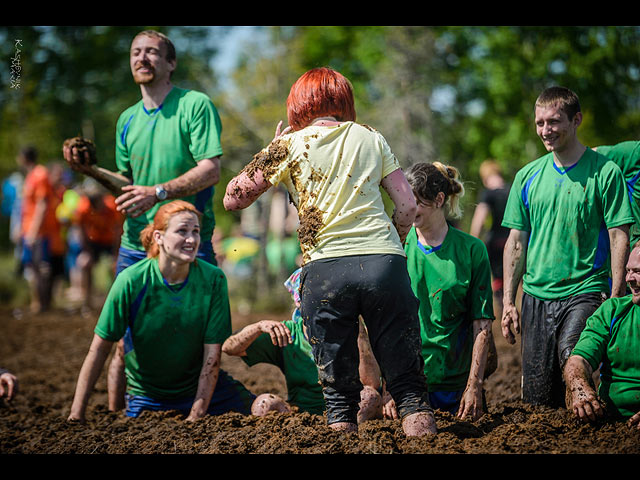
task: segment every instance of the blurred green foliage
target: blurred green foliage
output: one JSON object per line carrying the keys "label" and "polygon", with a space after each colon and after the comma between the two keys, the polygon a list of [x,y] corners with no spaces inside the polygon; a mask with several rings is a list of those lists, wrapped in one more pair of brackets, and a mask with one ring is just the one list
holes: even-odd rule
{"label": "blurred green foliage", "polygon": [[[120,111],[140,99],[139,88],[132,82],[127,53],[134,34],[149,27],[167,33],[177,46],[178,64],[173,83],[210,94],[219,109],[223,124],[223,174],[215,196],[218,227],[227,235],[240,216],[223,210],[221,200],[226,182],[272,139],[278,120],[286,121],[286,100],[291,84],[309,68],[330,65],[347,76],[354,86],[358,120],[381,130],[404,168],[418,161],[440,161],[458,166],[467,184],[463,227],[468,224],[480,184],[476,168],[487,158],[495,158],[511,177],[519,167],[545,153],[533,127],[533,103],[540,92],[551,84],[572,88],[581,98],[584,120],[578,135],[584,144],[593,146],[640,138],[640,27],[634,26],[280,26],[269,27],[99,26],[0,26],[0,83],[0,178],[15,169],[15,156],[21,146],[32,143],[40,149],[42,162],[59,158],[62,140],[80,133],[96,140],[101,166],[114,168],[114,126]],[[239,55],[223,89],[214,61],[227,34],[243,29],[248,33],[232,45]],[[20,88],[11,88],[12,62],[20,65]]]}

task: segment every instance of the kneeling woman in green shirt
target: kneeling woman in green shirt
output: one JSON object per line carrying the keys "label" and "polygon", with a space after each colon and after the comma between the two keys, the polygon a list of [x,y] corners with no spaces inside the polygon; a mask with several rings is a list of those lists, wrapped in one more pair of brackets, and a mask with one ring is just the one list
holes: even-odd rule
{"label": "kneeling woman in green shirt", "polygon": [[[407,179],[414,193],[418,208],[413,226],[407,237],[405,248],[408,269],[413,291],[420,301],[419,314],[421,329],[422,353],[432,407],[475,420],[483,415],[483,380],[496,366],[486,367],[489,351],[495,352],[490,324],[494,318],[492,302],[491,271],[486,248],[482,241],[450,225],[446,215],[456,219],[462,214],[458,203],[465,191],[456,168],[436,162],[415,164],[407,173]],[[393,417],[393,404],[385,406],[385,414]]]}
{"label": "kneeling woman in green shirt", "polygon": [[125,348],[125,371],[127,379],[127,416],[136,417],[144,410],[177,410],[188,416],[187,420],[193,421],[207,414],[220,414],[230,411],[248,414],[255,396],[220,369],[221,345],[231,333],[231,325],[226,276],[217,266],[196,260],[200,237],[200,213],[189,203],[177,200],[161,206],[153,221],[140,235],[149,257],[124,270],[116,279],[109,293],[95,329],[92,343],[79,375],[69,420],[84,421],[88,400],[113,345],[123,337]]}

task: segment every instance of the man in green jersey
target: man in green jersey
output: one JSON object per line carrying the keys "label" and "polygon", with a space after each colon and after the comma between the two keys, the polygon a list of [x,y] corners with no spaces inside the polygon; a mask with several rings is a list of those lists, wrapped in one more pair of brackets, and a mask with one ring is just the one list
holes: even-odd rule
{"label": "man in green jersey", "polygon": [[172,84],[171,77],[177,63],[174,45],[165,35],[151,30],[147,30],[138,34],[132,41],[130,52],[130,66],[135,83],[139,85],[142,99],[123,112],[117,121],[116,134],[116,157],[117,173],[103,169],[93,170],[81,162],[73,160],[75,151],[65,151],[65,157],[73,168],[87,175],[93,176],[103,184],[115,184],[118,179],[127,178],[131,184],[122,187],[122,194],[115,199],[119,211],[127,213],[118,260],[118,271],[146,257],[139,238],[140,231],[152,220],[159,206],[169,200],[179,198],[194,204],[203,214],[201,257],[213,263],[214,259],[210,238],[214,229],[213,200],[213,187],[219,180],[221,149],[220,137],[221,124],[217,109],[206,95],[195,91],[182,89]]}
{"label": "man in green jersey", "polygon": [[[142,229],[152,221],[160,205],[172,199],[180,198],[193,204],[203,214],[199,257],[216,264],[211,241],[215,221],[213,211],[213,187],[219,180],[221,148],[220,140],[221,122],[215,106],[207,96],[199,92],[182,89],[172,84],[171,77],[177,63],[175,49],[169,38],[159,32],[147,30],[140,33],[133,39],[130,50],[130,66],[134,81],[140,88],[142,99],[122,113],[117,121],[116,136],[116,163],[119,173],[101,169],[91,169],[78,160],[78,151],[65,150],[65,158],[74,169],[97,179],[103,184],[116,183],[118,179],[126,178],[132,184],[122,187],[122,194],[116,198],[117,209],[126,214],[115,273],[147,257],[139,237]],[[109,383],[110,409],[118,410],[124,406],[124,370],[122,342],[118,342],[118,350],[110,366]]]}
{"label": "man in green jersey", "polygon": [[593,149],[604,155],[613,161],[619,166],[626,181],[628,196],[635,222],[630,228],[630,246],[634,245],[640,238],[640,141],[625,141],[614,145],[600,146]]}
{"label": "man in green jersey", "polygon": [[[602,155],[582,145],[576,134],[582,120],[579,99],[575,93],[563,87],[551,87],[542,92],[535,104],[535,121],[537,132],[548,153],[523,167],[514,178],[502,224],[511,229],[504,253],[504,286],[502,334],[513,345],[522,325],[522,397],[525,402],[557,407],[564,406],[564,389],[562,370],[588,318],[607,295],[618,297],[625,294],[624,269],[628,253],[629,226],[634,221],[626,194],[624,179],[619,167]],[[514,302],[519,280],[523,280],[522,321]]]}
{"label": "man in green jersey", "polygon": [[[624,297],[607,299],[587,321],[584,329],[565,367],[564,376],[567,387],[567,406],[580,420],[593,421],[606,415],[616,418],[628,419],[628,426],[640,427],[640,243],[636,243],[628,257],[626,280],[632,293]],[[600,368],[600,384],[596,392],[592,377],[594,371]]]}

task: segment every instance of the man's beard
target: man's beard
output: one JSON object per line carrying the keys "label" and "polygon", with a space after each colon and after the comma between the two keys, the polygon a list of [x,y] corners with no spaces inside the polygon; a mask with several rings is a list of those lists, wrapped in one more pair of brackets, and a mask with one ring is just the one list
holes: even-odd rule
{"label": "man's beard", "polygon": [[155,74],[154,72],[146,73],[135,72],[133,76],[134,82],[139,85],[145,85],[151,83],[152,83],[155,78]]}
{"label": "man's beard", "polygon": [[[144,64],[136,66],[136,70],[134,70],[133,75],[134,82],[139,85],[143,85],[148,84],[153,82],[155,78],[155,69],[149,65]],[[143,73],[137,70],[142,67],[149,69],[149,73]]]}

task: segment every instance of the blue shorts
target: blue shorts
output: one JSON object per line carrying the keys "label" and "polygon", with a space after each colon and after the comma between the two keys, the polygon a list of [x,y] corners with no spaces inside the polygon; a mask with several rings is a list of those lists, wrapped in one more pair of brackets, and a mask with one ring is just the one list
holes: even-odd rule
{"label": "blue shorts", "polygon": [[[218,381],[207,411],[208,415],[220,415],[229,412],[237,412],[246,415],[251,414],[251,406],[256,396],[245,388],[242,384],[234,379],[224,371],[220,370]],[[181,412],[185,416],[189,414],[193,404],[194,398],[190,398],[168,401],[156,400],[148,397],[126,394],[126,415],[130,417],[138,417],[144,410],[155,411],[161,411],[176,410]]]}
{"label": "blue shorts", "polygon": [[457,413],[464,390],[459,390],[457,391],[443,391],[429,392],[429,398],[432,408],[451,413],[453,416]]}
{"label": "blue shorts", "polygon": [[21,261],[22,265],[38,264],[45,261],[47,263],[51,261],[51,256],[49,246],[49,240],[46,238],[42,238],[37,240],[32,246],[28,246],[22,239],[22,254]]}
{"label": "blue shorts", "polygon": [[[116,268],[116,275],[126,268],[148,257],[145,251],[131,250],[120,246],[118,253]],[[197,256],[197,258],[204,260],[217,266],[211,241],[207,241],[205,242],[201,242]]]}

